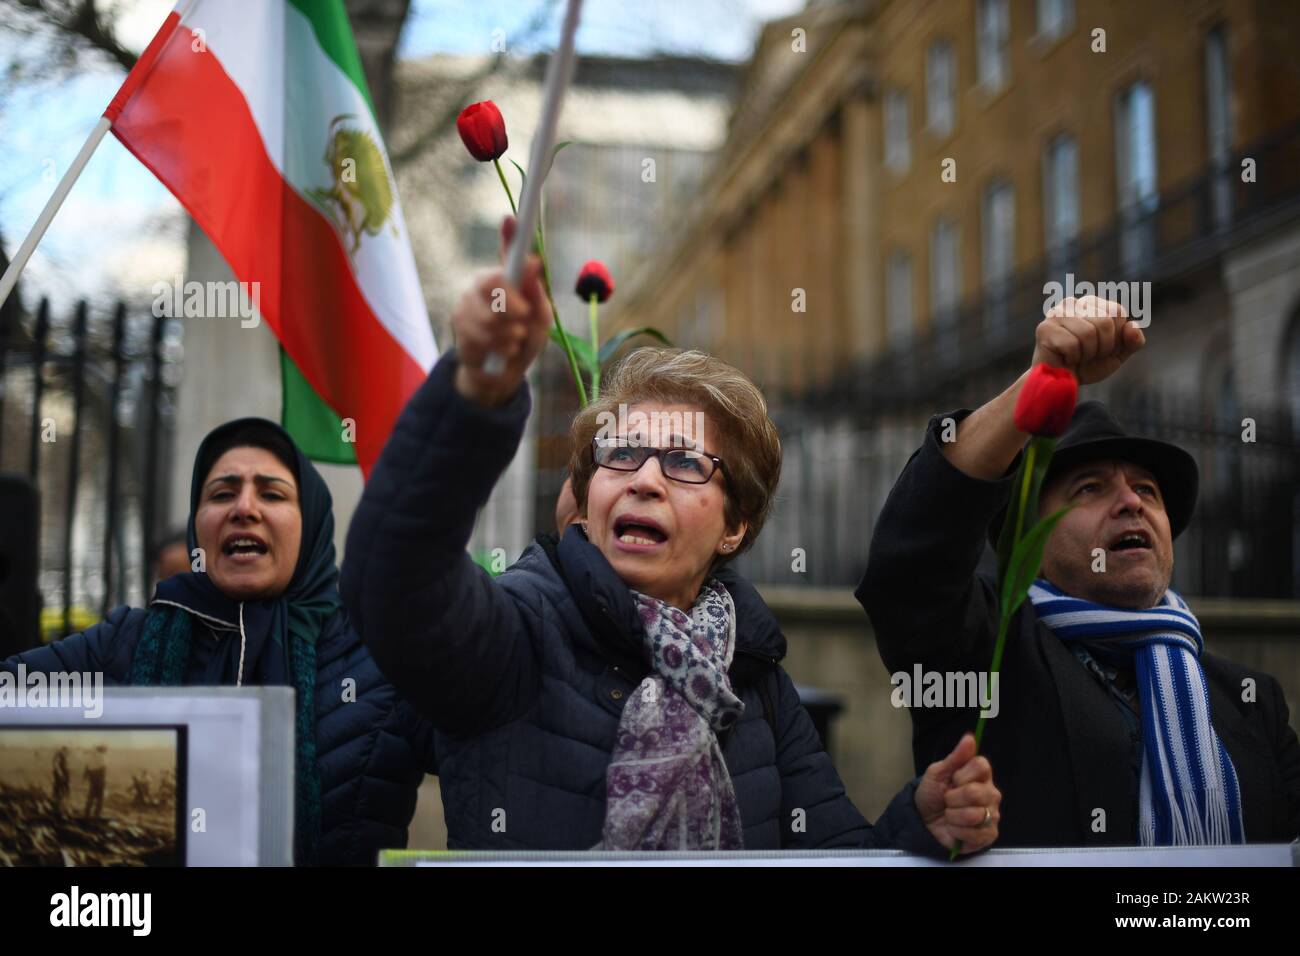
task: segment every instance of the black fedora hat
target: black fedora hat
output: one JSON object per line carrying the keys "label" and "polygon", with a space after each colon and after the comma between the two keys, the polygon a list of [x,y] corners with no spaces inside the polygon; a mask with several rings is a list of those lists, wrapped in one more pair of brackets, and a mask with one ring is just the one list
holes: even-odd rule
{"label": "black fedora hat", "polygon": [[[1044,488],[1059,474],[1087,461],[1114,459],[1128,461],[1144,467],[1154,475],[1158,483],[1170,524],[1172,538],[1177,538],[1189,523],[1196,504],[1199,482],[1199,470],[1194,458],[1185,450],[1171,443],[1129,435],[1100,401],[1090,400],[1078,404],[1068,427],[1057,443],[1044,480]],[[1003,505],[991,523],[987,534],[995,549],[1007,506]]]}

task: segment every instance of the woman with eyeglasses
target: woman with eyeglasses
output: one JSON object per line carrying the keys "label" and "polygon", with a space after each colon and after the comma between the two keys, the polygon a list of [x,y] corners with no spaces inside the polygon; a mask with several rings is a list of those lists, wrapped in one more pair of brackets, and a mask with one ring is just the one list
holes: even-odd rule
{"label": "woman with eyeglasses", "polygon": [[[494,579],[465,553],[477,512],[516,451],[531,407],[525,372],[544,346],[552,319],[533,255],[519,289],[508,288],[501,270],[485,275],[465,294],[452,316],[458,347],[444,355],[403,413],[368,483],[349,532],[340,592],[380,668],[435,724],[449,847],[483,849],[713,850],[886,846],[939,856],[959,839],[967,853],[987,846],[996,838],[1000,795],[970,736],[900,792],[873,827],[853,806],[781,662],[787,642],[757,591],[731,570],[728,562],[753,544],[769,511],[780,472],[781,446],[760,391],[739,371],[704,353],[654,347],[631,352],[572,426],[570,470],[579,521],[534,542],[514,565]],[[505,371],[492,375],[482,367],[490,351],[505,358]]]}

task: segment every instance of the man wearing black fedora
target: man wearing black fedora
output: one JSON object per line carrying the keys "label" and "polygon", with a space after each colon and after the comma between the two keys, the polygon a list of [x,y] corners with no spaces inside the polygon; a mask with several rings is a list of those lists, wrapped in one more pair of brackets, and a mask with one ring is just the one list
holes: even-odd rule
{"label": "man wearing black fedora", "polygon": [[[1011,623],[997,686],[998,704],[985,729],[983,751],[1000,773],[1002,846],[1191,845],[1290,841],[1300,836],[1300,748],[1281,688],[1272,677],[1207,653],[1194,612],[1171,587],[1174,540],[1192,521],[1199,476],[1194,458],[1176,445],[1128,434],[1100,402],[1083,401],[1056,447],[1039,502],[1043,516],[1073,505],[1048,538],[1039,579]],[[1026,436],[1016,430],[1012,414],[1025,375],[981,408],[936,415],[879,516],[858,598],[871,618],[882,658],[890,672],[950,675],[989,672],[999,619],[988,541],[996,537]],[[1058,303],[1036,330],[1033,362],[1069,369],[1085,385],[1107,378],[1146,343],[1144,334],[1115,303],[1090,297]],[[914,758],[919,768],[943,756],[979,716],[968,700],[912,707]]]}

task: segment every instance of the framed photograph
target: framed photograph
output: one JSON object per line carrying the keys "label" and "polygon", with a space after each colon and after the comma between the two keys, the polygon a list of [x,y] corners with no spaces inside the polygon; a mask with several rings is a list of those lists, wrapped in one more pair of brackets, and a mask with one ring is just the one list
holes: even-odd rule
{"label": "framed photograph", "polygon": [[186,847],[187,727],[183,725],[99,725],[92,729],[66,725],[26,727],[0,726],[0,866],[175,866],[184,864]]}

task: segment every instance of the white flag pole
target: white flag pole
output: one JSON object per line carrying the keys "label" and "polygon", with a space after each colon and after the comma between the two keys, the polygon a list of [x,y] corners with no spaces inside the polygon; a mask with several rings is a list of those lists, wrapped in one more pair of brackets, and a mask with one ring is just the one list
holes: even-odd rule
{"label": "white flag pole", "polygon": [[[11,293],[27,263],[67,196],[110,127],[112,120],[106,115],[102,115],[43,209],[0,280],[0,307],[4,304]],[[179,0],[172,12],[177,16],[177,24],[183,19],[197,0]],[[162,33],[161,29],[151,42],[151,47],[158,43]],[[149,49],[147,48],[141,59],[148,58]]]}
{"label": "white flag pole", "polygon": [[[558,118],[565,93],[571,81],[575,61],[574,42],[582,0],[568,0],[558,48],[548,63],[545,81],[543,105],[538,126],[531,144],[529,172],[521,200],[514,239],[508,251],[505,273],[507,282],[517,288],[522,277],[526,253],[532,246],[535,229],[540,213],[541,188],[549,171],[549,159],[555,141]],[[497,353],[488,353],[482,370],[489,375],[501,374],[505,366],[504,358]]]}
{"label": "white flag pole", "polygon": [[6,301],[16,284],[20,275],[62,204],[111,125],[108,117],[102,115],[96,125],[42,210],[31,230],[18,249],[0,281],[0,307]]}

